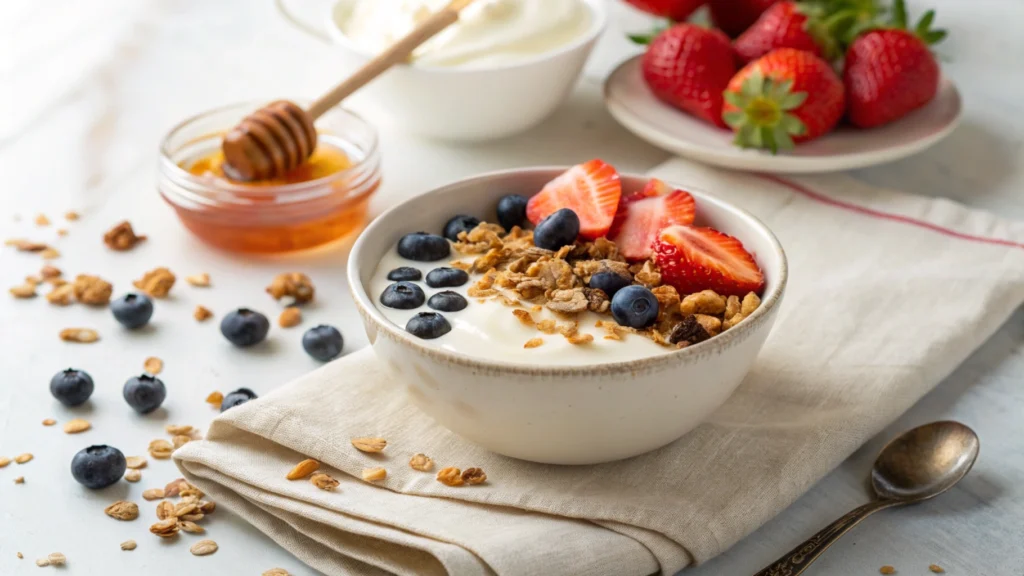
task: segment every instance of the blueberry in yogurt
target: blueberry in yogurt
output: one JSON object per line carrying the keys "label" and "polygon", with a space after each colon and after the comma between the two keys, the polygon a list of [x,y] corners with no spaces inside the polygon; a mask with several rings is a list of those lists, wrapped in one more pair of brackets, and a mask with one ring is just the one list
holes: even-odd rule
{"label": "blueberry in yogurt", "polygon": [[611,311],[615,320],[621,325],[637,329],[645,328],[653,324],[657,318],[659,310],[659,302],[653,293],[645,287],[637,285],[632,285],[619,290],[611,300]]}
{"label": "blueberry in yogurt", "polygon": [[403,281],[389,285],[383,292],[380,297],[381,304],[390,308],[407,310],[416,308],[422,305],[426,299],[424,292],[419,286],[413,283]]}
{"label": "blueberry in yogurt", "polygon": [[611,299],[619,290],[632,284],[632,281],[627,277],[611,271],[604,271],[595,273],[591,276],[588,285],[591,288],[600,289]]}
{"label": "blueberry in yogurt", "polygon": [[464,310],[468,305],[467,300],[457,292],[446,290],[437,293],[431,296],[426,305],[433,309],[444,312],[454,312]]}
{"label": "blueberry in yogurt", "polygon": [[399,255],[409,260],[426,262],[439,260],[447,258],[450,254],[451,249],[448,240],[441,236],[424,232],[416,232],[404,235],[398,242],[397,250]]}
{"label": "blueberry in yogurt", "polygon": [[386,279],[393,281],[418,281],[422,279],[422,272],[417,268],[406,266],[393,269],[389,272]]}
{"label": "blueberry in yogurt", "polygon": [[480,224],[480,220],[472,216],[466,215],[457,215],[448,221],[445,226],[443,233],[444,237],[454,242],[458,241],[458,234],[463,231],[468,232]]}
{"label": "blueberry in yogurt", "polygon": [[469,276],[467,272],[459,269],[447,267],[439,267],[429,272],[426,276],[426,284],[430,287],[434,288],[449,287],[457,287],[469,282]]}
{"label": "blueberry in yogurt", "polygon": [[436,339],[451,331],[451,327],[447,320],[440,314],[433,312],[421,312],[409,320],[406,326],[406,330],[413,335],[423,339]]}
{"label": "blueberry in yogurt", "polygon": [[502,197],[497,204],[497,216],[499,224],[507,230],[511,230],[515,226],[522,226],[526,219],[526,212],[528,201],[526,197],[519,195],[511,194]]}
{"label": "blueberry in yogurt", "polygon": [[549,250],[556,251],[564,246],[574,244],[580,230],[580,219],[572,209],[564,208],[553,213],[539,223],[534,230],[534,245]]}

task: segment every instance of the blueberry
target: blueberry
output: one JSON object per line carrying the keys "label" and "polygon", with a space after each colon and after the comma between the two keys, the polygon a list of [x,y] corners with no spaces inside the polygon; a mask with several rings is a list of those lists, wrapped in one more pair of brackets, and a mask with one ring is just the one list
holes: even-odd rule
{"label": "blueberry", "polygon": [[94,390],[94,383],[90,375],[83,371],[69,368],[52,376],[50,383],[50,390],[52,395],[63,404],[70,407],[82,404],[89,399]]}
{"label": "blueberry", "polygon": [[387,279],[393,281],[418,281],[422,279],[422,273],[418,268],[407,267],[398,267],[388,273]]}
{"label": "blueberry", "polygon": [[497,217],[500,225],[507,230],[511,230],[515,226],[522,226],[526,218],[526,211],[528,200],[525,196],[511,194],[502,197],[497,204]]}
{"label": "blueberry", "polygon": [[464,271],[459,269],[447,267],[441,267],[431,270],[426,276],[426,284],[431,287],[435,288],[446,287],[455,287],[463,285],[469,281],[469,275]]}
{"label": "blueberry", "polygon": [[550,215],[539,223],[534,230],[534,244],[541,248],[555,251],[564,246],[573,244],[578,236],[580,228],[580,221],[576,213],[570,209],[563,208]]}
{"label": "blueberry", "polygon": [[421,312],[409,320],[406,326],[406,330],[413,335],[423,339],[435,339],[451,331],[451,327],[447,320],[440,314],[433,312]]}
{"label": "blueberry", "polygon": [[152,316],[154,308],[151,300],[146,295],[134,293],[130,293],[110,302],[110,308],[116,320],[124,326],[130,329],[138,328],[148,323]]}
{"label": "blueberry", "polygon": [[132,377],[125,382],[123,389],[123,395],[125,400],[133,409],[142,414],[147,414],[157,409],[162,403],[166,397],[166,388],[162,380],[146,374],[136,377]]}
{"label": "blueberry", "polygon": [[423,305],[425,299],[425,295],[422,289],[417,285],[410,282],[397,282],[388,286],[382,293],[380,297],[380,302],[385,306],[396,309],[413,309]]}
{"label": "blueberry", "polygon": [[658,318],[659,304],[654,294],[647,288],[637,285],[631,285],[619,290],[611,300],[611,311],[614,318],[620,325],[641,329],[650,326]]}
{"label": "blueberry", "polygon": [[245,403],[249,401],[257,398],[257,394],[248,388],[240,388],[225,396],[221,405],[221,412]]}
{"label": "blueberry", "polygon": [[444,237],[424,232],[418,232],[405,235],[400,239],[397,249],[399,255],[405,258],[416,261],[435,261],[447,258],[450,254],[450,245]]}
{"label": "blueberry", "polygon": [[270,327],[267,317],[260,313],[246,308],[240,308],[231,312],[224,317],[220,325],[221,334],[233,344],[238,347],[247,347],[257,344],[265,339]]}
{"label": "blueberry", "polygon": [[590,279],[588,286],[591,288],[601,289],[610,299],[621,289],[632,284],[631,279],[627,277],[611,271],[604,271],[593,274]]}
{"label": "blueberry", "polygon": [[303,348],[309,355],[318,360],[326,362],[333,359],[339,355],[343,348],[343,337],[339,330],[332,326],[323,325],[319,325],[306,331],[303,336],[302,341]]}
{"label": "blueberry", "polygon": [[463,296],[453,291],[446,290],[437,293],[431,296],[427,303],[430,308],[445,312],[455,312],[465,309],[469,304]]}
{"label": "blueberry", "polygon": [[480,224],[480,220],[472,216],[464,215],[457,215],[448,221],[445,226],[443,233],[444,237],[454,242],[458,241],[458,234],[463,231],[468,232]]}
{"label": "blueberry", "polygon": [[124,474],[127,468],[126,458],[120,450],[104,445],[94,445],[79,451],[73,458],[71,464],[71,472],[76,481],[89,489],[101,489],[116,483]]}

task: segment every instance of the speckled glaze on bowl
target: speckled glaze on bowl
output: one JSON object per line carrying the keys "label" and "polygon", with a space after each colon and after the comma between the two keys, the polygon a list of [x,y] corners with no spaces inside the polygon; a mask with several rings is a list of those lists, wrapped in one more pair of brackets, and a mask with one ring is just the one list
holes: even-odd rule
{"label": "speckled glaze on bowl", "polygon": [[[452,432],[500,454],[537,462],[559,464],[591,464],[631,457],[665,445],[688,433],[725,402],[748,372],[774,323],[787,279],[787,261],[777,238],[754,216],[715,197],[675,182],[692,193],[697,203],[698,225],[709,225],[740,239],[756,258],[768,281],[759,309],[735,327],[698,345],[639,360],[582,367],[529,365],[468,356],[433,348],[383,317],[366,289],[379,261],[405,233],[421,230],[440,232],[446,220],[456,213],[473,214],[494,222],[496,201],[505,194],[516,193],[530,196],[566,168],[542,167],[489,173],[443,186],[391,208],[365,229],[353,247],[347,269],[350,287],[373,349],[414,404]],[[623,191],[640,190],[647,177],[622,175]]]}

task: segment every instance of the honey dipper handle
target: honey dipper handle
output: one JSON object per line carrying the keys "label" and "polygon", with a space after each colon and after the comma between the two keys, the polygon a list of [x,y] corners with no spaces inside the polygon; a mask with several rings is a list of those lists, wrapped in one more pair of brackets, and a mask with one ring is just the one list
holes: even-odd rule
{"label": "honey dipper handle", "polygon": [[315,119],[395,64],[405,62],[414,50],[432,37],[458,20],[460,11],[474,0],[453,0],[446,7],[425,20],[411,32],[375,57],[349,77],[310,105],[307,111],[311,119]]}

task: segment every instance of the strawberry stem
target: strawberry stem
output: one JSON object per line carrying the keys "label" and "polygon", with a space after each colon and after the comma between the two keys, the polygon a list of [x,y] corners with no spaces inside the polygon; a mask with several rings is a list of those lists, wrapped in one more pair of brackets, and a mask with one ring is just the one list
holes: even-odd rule
{"label": "strawberry stem", "polygon": [[807,92],[792,92],[793,80],[781,81],[765,76],[758,67],[744,81],[739,92],[726,91],[723,96],[727,103],[736,109],[723,113],[725,123],[736,131],[735,144],[744,148],[757,148],[768,149],[775,155],[780,149],[790,149],[794,147],[793,136],[799,136],[806,133],[806,125],[790,111],[800,108],[808,96]]}

